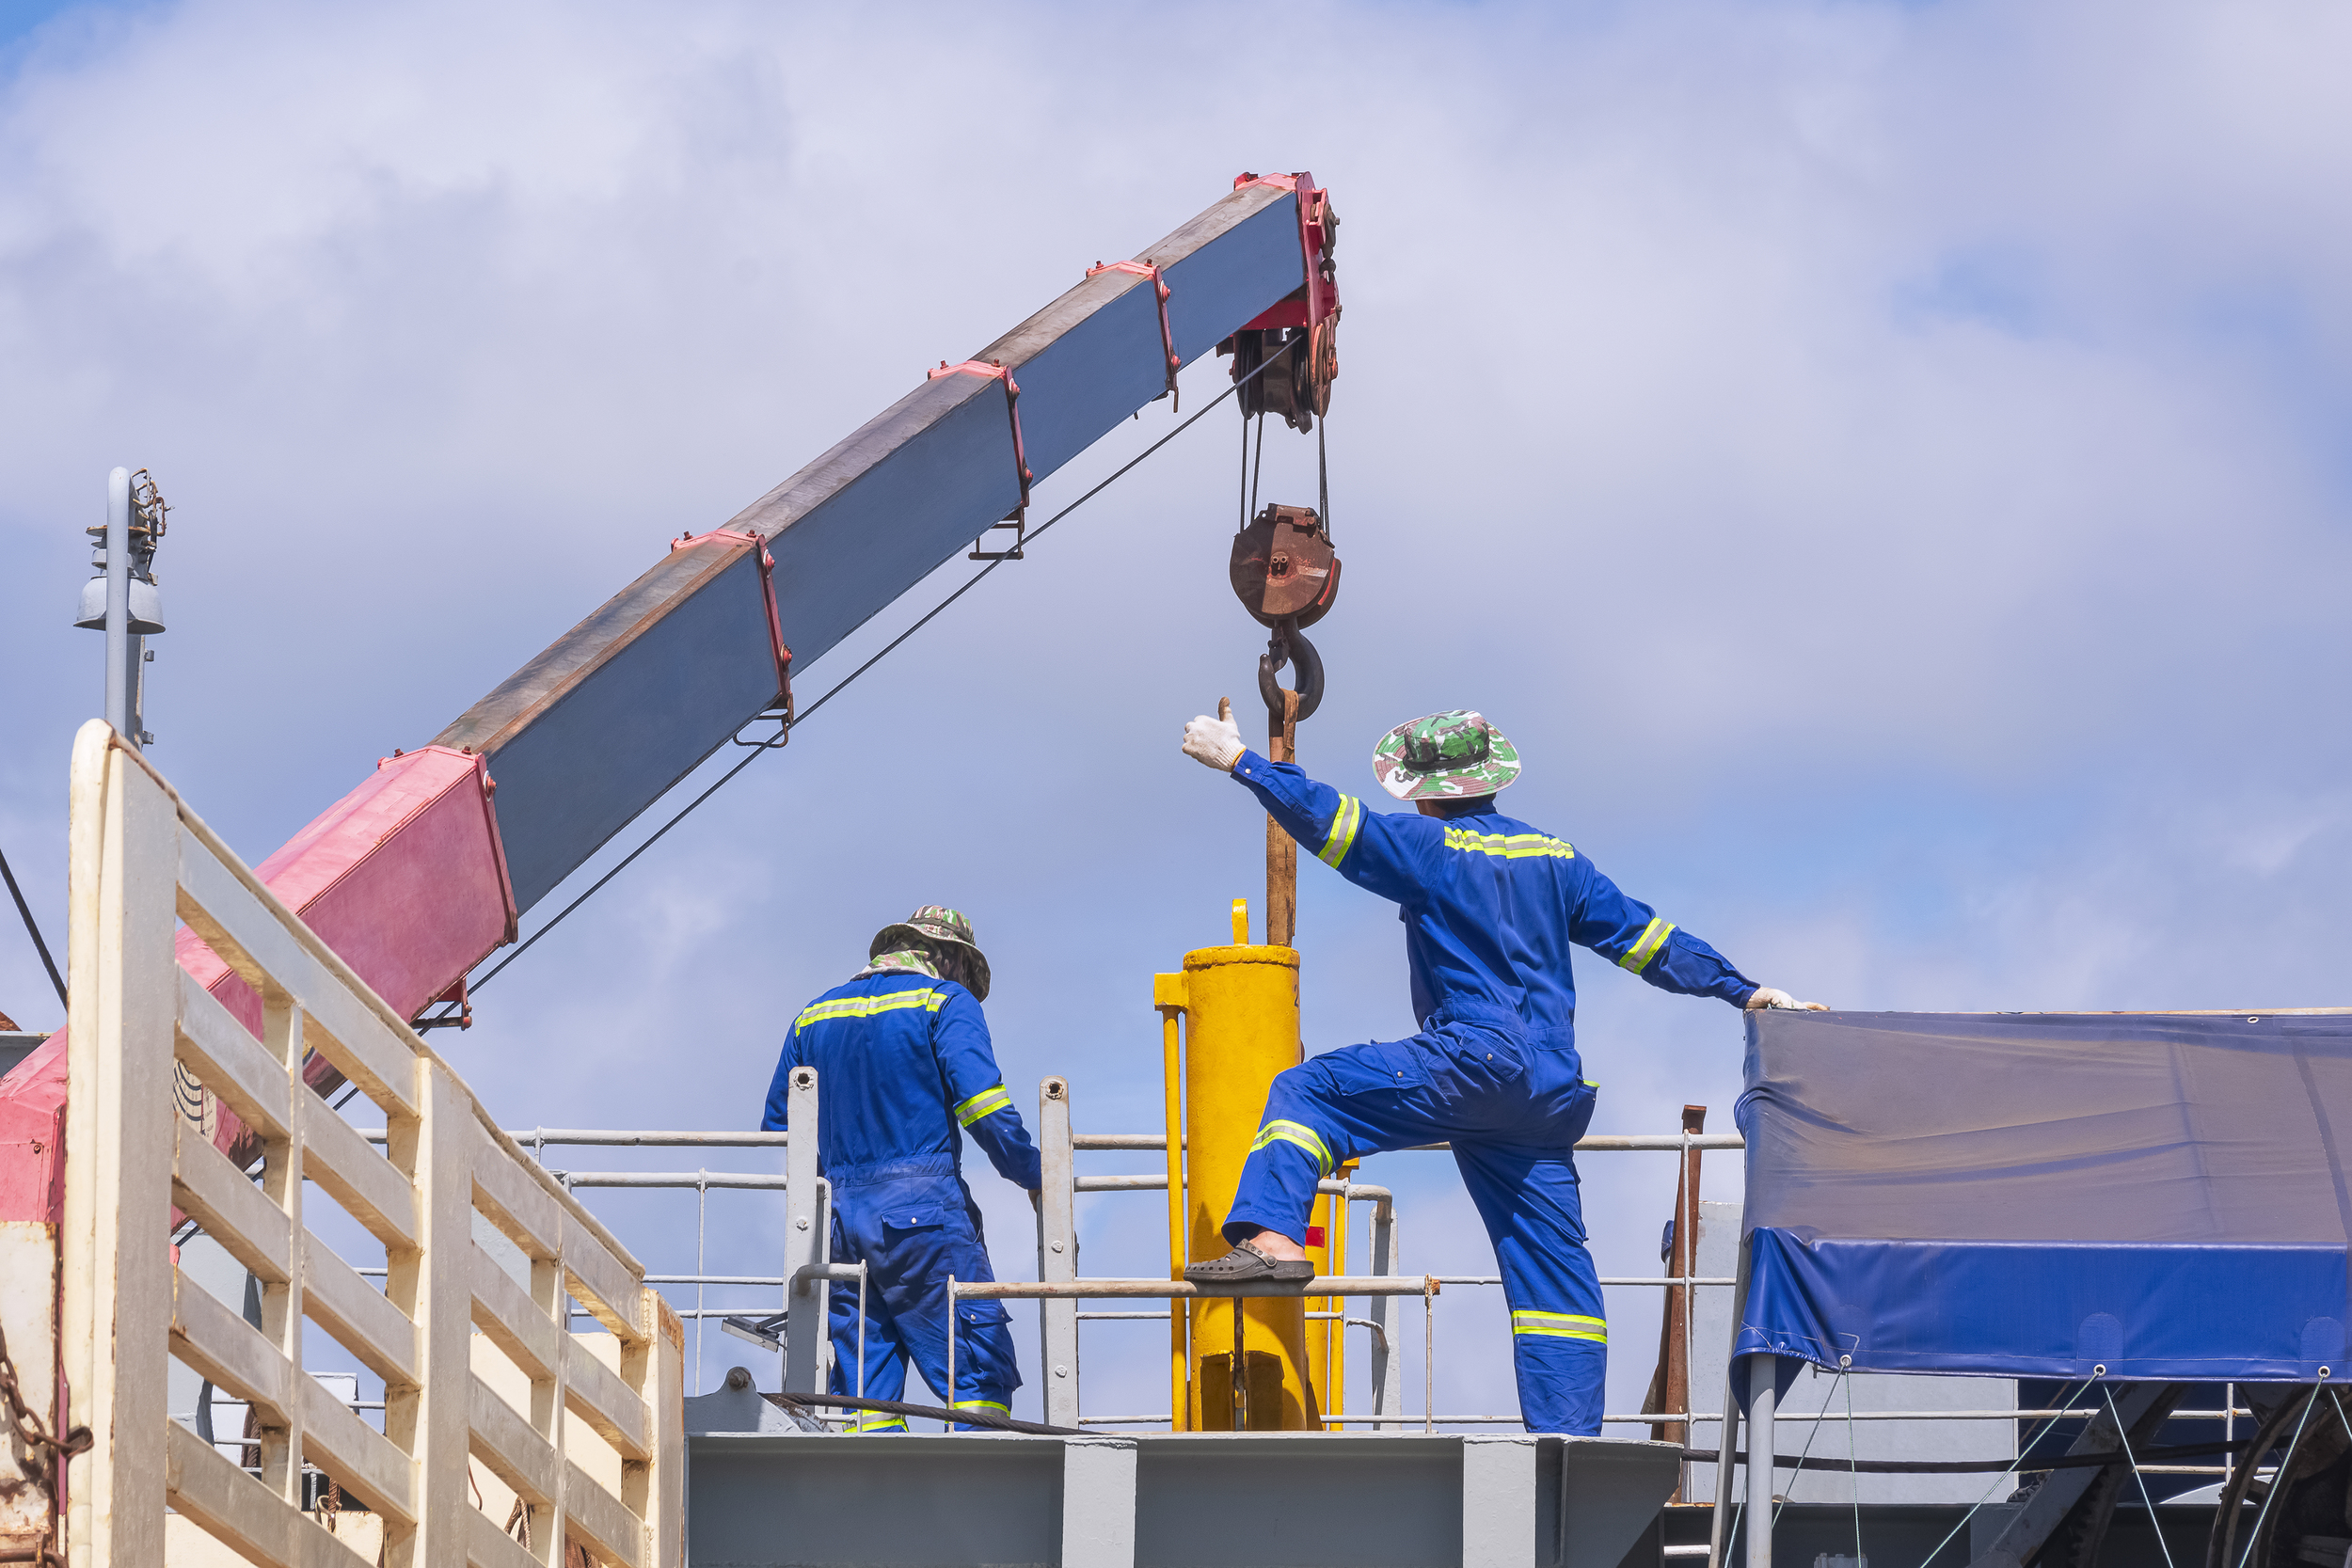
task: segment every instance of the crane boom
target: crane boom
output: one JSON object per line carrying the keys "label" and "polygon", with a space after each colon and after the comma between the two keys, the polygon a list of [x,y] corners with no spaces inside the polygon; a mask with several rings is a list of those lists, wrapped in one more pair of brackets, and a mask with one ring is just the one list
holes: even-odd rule
{"label": "crane boom", "polygon": [[[756,550],[767,548],[778,626],[797,666],[805,667],[1011,512],[1021,498],[1000,386],[977,375],[929,379],[692,547],[675,550],[445,729],[435,743],[485,754],[499,787],[499,818],[517,905],[526,910],[778,697]],[[1165,389],[1161,318],[1150,278],[1108,269],[1086,277],[975,357],[1005,366],[1019,381],[1018,412],[1027,462],[1040,477],[1054,471]],[[1169,285],[1167,316],[1173,355],[1187,363],[1302,286],[1305,269],[1295,193],[1259,182],[1237,189],[1146,252]]]}
{"label": "crane boom", "polygon": [[[1325,194],[1305,175],[1241,176],[1231,192],[1130,263],[1097,268],[961,368],[932,376],[716,531],[681,539],[639,578],[460,716],[425,748],[395,753],[256,870],[403,1017],[461,993],[465,974],[516,931],[518,917],[756,716],[787,703],[790,668],[810,663],[1026,501],[1029,479],[1050,474],[1172,385],[1173,371],[1238,331],[1312,327],[1327,335],[1337,309],[1328,260],[1332,225]],[[66,1085],[61,1031],[0,1084],[0,1220],[55,1218],[53,1159]],[[191,976],[260,1034],[261,1000],[192,930],[182,930],[178,957]],[[216,1142],[236,1156],[249,1140],[225,1105]],[[335,1074],[315,1057],[305,1074],[325,1093]]]}

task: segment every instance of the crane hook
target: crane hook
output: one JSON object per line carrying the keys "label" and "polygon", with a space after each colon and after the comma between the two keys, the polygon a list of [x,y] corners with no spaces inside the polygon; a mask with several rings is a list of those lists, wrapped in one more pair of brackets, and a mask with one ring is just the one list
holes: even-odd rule
{"label": "crane hook", "polygon": [[1295,665],[1297,707],[1293,723],[1310,718],[1321,702],[1325,688],[1324,668],[1316,648],[1298,629],[1295,618],[1285,617],[1274,624],[1266,653],[1261,656],[1258,667],[1258,687],[1278,730],[1284,719],[1284,693],[1276,677],[1286,665]]}

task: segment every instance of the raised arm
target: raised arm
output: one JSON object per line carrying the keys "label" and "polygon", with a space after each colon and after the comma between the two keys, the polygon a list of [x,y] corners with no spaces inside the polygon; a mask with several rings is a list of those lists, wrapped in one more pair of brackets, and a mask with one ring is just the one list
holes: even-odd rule
{"label": "raised arm", "polygon": [[1198,717],[1187,724],[1183,750],[1203,764],[1230,775],[1251,791],[1277,823],[1307,850],[1357,884],[1401,904],[1418,898],[1443,834],[1435,822],[1422,817],[1366,812],[1361,801],[1313,780],[1293,764],[1275,763],[1244,745],[1232,720],[1230,702],[1221,700],[1218,718]]}
{"label": "raised arm", "polygon": [[1650,907],[1628,896],[1586,857],[1568,863],[1578,868],[1571,895],[1570,937],[1661,990],[1686,994],[1717,997],[1736,1006],[1746,1006],[1761,989],[1708,943],[1656,914]]}
{"label": "raised arm", "polygon": [[1004,1179],[1034,1193],[1041,1184],[1041,1160],[1002,1080],[980,1004],[960,985],[944,981],[939,989],[946,1000],[932,1018],[933,1046],[953,1115]]}

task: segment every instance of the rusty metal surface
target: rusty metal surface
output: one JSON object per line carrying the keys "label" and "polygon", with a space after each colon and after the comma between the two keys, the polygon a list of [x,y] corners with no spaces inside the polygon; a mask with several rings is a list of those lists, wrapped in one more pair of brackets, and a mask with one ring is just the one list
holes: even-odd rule
{"label": "rusty metal surface", "polygon": [[1316,624],[1335,603],[1342,565],[1313,508],[1268,504],[1249,525],[1235,535],[1229,562],[1229,578],[1238,599],[1260,624],[1271,627],[1287,620],[1300,629]]}

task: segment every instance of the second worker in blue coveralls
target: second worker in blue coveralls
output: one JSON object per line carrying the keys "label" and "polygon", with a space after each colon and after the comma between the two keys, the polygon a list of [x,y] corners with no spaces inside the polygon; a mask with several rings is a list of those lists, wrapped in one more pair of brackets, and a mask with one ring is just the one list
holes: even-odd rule
{"label": "second worker in blue coveralls", "polygon": [[1596,1098],[1575,1046],[1570,944],[1585,946],[1659,988],[1747,1006],[1815,1007],[1749,980],[1717,951],[1625,895],[1567,843],[1498,812],[1493,796],[1518,774],[1517,751],[1479,714],[1462,709],[1428,716],[1388,732],[1373,758],[1384,789],[1415,804],[1418,816],[1368,813],[1360,801],[1244,747],[1228,705],[1186,726],[1184,752],[1243,783],[1287,832],[1347,879],[1401,906],[1419,1034],[1405,1040],[1352,1045],[1316,1055],[1276,1077],[1223,1233],[1234,1250],[1185,1271],[1195,1281],[1307,1280],[1313,1271],[1300,1244],[1319,1181],[1349,1160],[1418,1144],[1447,1140],[1494,1244],[1512,1317],[1514,1358],[1524,1423],[1533,1432],[1599,1433],[1608,1336],[1601,1292],[1586,1243],[1572,1148],[1590,1121]]}
{"label": "second worker in blue coveralls", "polygon": [[[832,1259],[867,1264],[864,1398],[899,1401],[910,1357],[944,1403],[1005,1415],[1020,1380],[1006,1308],[995,1301],[972,1301],[956,1307],[953,1389],[947,1377],[947,1281],[993,1280],[979,1212],[961,1177],[961,1133],[969,1132],[1003,1178],[1035,1195],[1041,1184],[1041,1159],[1003,1083],[980,1006],[990,990],[990,971],[968,921],[955,910],[928,905],[873,938],[867,967],[801,1011],[783,1049],[767,1102],[762,1130],[787,1129],[788,1074],[802,1065],[818,1070],[819,1163],[833,1188]],[[850,1397],[859,1390],[857,1290],[833,1285],[829,1327],[834,1353],[828,1391]],[[902,1418],[869,1411],[857,1418],[860,1432],[905,1431]]]}

